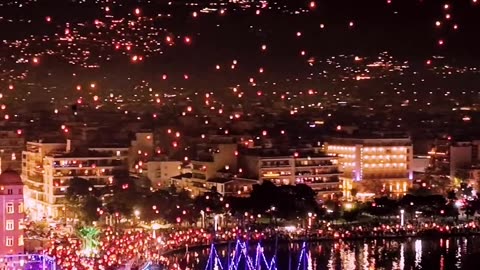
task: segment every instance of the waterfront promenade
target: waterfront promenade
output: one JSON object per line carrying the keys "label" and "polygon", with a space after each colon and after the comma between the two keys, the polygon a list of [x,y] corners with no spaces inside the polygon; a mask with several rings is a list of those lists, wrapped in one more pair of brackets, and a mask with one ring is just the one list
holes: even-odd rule
{"label": "waterfront promenade", "polygon": [[217,245],[226,245],[238,240],[247,241],[252,244],[261,242],[265,244],[276,242],[281,243],[299,243],[305,241],[350,241],[366,239],[423,238],[477,235],[480,234],[480,222],[470,221],[461,224],[433,223],[435,222],[402,225],[392,223],[346,224],[336,224],[325,222],[320,223],[314,228],[298,228],[293,226],[254,228],[242,228],[238,227],[218,230],[195,228],[174,228],[156,232],[154,237],[153,231],[146,229],[131,229],[115,230],[111,228],[101,228],[99,239],[100,247],[88,256],[82,251],[82,240],[72,236],[65,236],[52,241],[51,247],[46,250],[47,254],[55,258],[61,269],[67,269],[75,265],[78,270],[95,269],[103,270],[114,269],[131,261],[147,262],[147,261],[167,263],[169,256],[195,250],[202,250],[209,247],[213,242]]}

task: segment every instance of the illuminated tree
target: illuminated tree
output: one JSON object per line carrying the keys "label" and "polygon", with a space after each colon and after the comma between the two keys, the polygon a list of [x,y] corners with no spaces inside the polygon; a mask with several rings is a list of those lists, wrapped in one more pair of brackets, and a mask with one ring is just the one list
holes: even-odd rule
{"label": "illuminated tree", "polygon": [[93,227],[82,227],[78,232],[79,237],[82,239],[83,243],[83,248],[82,252],[84,255],[89,257],[94,256],[98,253],[100,245],[99,238],[100,231],[97,228]]}

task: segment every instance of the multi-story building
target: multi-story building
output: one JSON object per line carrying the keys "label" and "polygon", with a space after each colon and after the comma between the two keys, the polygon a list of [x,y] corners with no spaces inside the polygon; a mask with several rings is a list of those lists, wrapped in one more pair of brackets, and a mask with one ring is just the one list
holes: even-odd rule
{"label": "multi-story building", "polygon": [[171,178],[175,176],[182,175],[180,174],[187,172],[183,170],[182,162],[178,161],[161,160],[157,161],[158,160],[147,161],[147,165],[146,176],[152,181],[152,186],[157,187],[168,187],[171,183]]}
{"label": "multi-story building", "polygon": [[[129,170],[134,173],[138,173],[140,169],[145,170],[147,161],[153,158],[154,147],[155,149],[154,143],[153,132],[142,132],[135,134],[135,139],[131,141],[131,144],[129,154]],[[145,167],[138,165],[140,164],[145,165]]]}
{"label": "multi-story building", "polygon": [[451,180],[452,184],[454,184],[457,174],[461,170],[468,171],[471,166],[477,164],[480,160],[480,140],[465,140],[461,141],[455,140],[451,139],[435,140],[430,151],[428,152],[430,159],[429,167],[435,175],[444,176],[449,176]]}
{"label": "multi-story building", "polygon": [[21,154],[25,146],[25,142],[22,129],[16,130],[6,130],[0,131],[0,160],[1,164],[0,169],[2,172],[8,169],[20,172],[22,168],[21,163]]}
{"label": "multi-story building", "polygon": [[379,195],[376,193],[394,193],[401,194],[405,193],[412,183],[413,175],[412,163],[413,159],[412,141],[409,137],[403,136],[388,137],[382,136],[376,136],[365,138],[329,138],[324,146],[327,153],[340,157],[340,168],[343,172],[341,178],[345,197],[350,198],[352,189],[359,191],[358,196]]}
{"label": "multi-story building", "polygon": [[70,146],[70,142],[62,143],[27,142],[27,149],[23,153],[23,165],[22,176],[26,185],[26,205],[29,211],[30,218],[34,220],[45,218],[50,218],[54,219],[63,218],[67,218],[65,193],[71,179],[75,177],[85,178],[92,182],[95,186],[101,187],[113,180],[113,177],[116,170],[123,170],[127,169],[128,150],[123,147],[100,147],[72,150]]}
{"label": "multi-story building", "polygon": [[0,235],[0,255],[13,254],[20,254],[24,252],[23,226],[24,214],[24,208],[23,185],[21,177],[15,171],[7,170],[0,175]]}
{"label": "multi-story building", "polygon": [[321,153],[307,152],[279,153],[278,151],[250,150],[241,156],[242,169],[250,177],[258,178],[261,182],[267,180],[279,185],[286,185],[305,184],[311,187],[317,194],[319,199],[333,199],[337,195],[341,194],[340,183],[339,177],[341,174],[338,167],[338,158]]}
{"label": "multi-story building", "polygon": [[206,181],[216,176],[218,171],[224,169],[235,170],[237,167],[237,144],[232,143],[230,144],[218,144],[205,146],[205,148],[199,152],[196,158],[191,161],[192,165],[192,178],[199,181]]}

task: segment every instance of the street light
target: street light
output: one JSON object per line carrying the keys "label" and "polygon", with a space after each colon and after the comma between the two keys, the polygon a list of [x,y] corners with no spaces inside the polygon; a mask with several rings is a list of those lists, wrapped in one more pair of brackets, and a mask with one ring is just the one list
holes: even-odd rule
{"label": "street light", "polygon": [[352,203],[348,202],[349,203],[345,203],[344,206],[346,210],[351,210],[354,206]]}
{"label": "street light", "polygon": [[153,223],[151,226],[151,227],[153,231],[153,237],[155,240],[156,236],[156,232],[159,228],[160,230],[161,225],[157,223]]}
{"label": "street light", "polygon": [[201,225],[203,229],[205,226],[205,213],[202,209],[200,212],[200,213],[202,217],[202,222]]}
{"label": "street light", "polygon": [[404,216],[405,210],[403,209],[400,210],[401,225],[403,228],[404,224]]}
{"label": "street light", "polygon": [[214,218],[214,228],[215,234],[218,229],[218,223],[219,215],[215,215]]}

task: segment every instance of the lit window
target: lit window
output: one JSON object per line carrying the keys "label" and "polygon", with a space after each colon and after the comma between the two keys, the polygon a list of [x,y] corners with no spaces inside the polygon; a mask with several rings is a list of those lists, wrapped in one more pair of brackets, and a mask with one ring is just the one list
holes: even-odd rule
{"label": "lit window", "polygon": [[18,246],[23,246],[24,244],[24,238],[22,234],[20,237],[19,235],[18,242]]}
{"label": "lit window", "polygon": [[19,213],[23,213],[24,211],[24,206],[23,202],[20,202],[18,206],[18,211]]}
{"label": "lit window", "polygon": [[13,214],[14,212],[14,204],[12,203],[7,203],[6,206],[6,212],[9,214]]}
{"label": "lit window", "polygon": [[6,237],[6,246],[10,246],[9,247],[13,246],[14,241],[13,237]]}
{"label": "lit window", "polygon": [[10,231],[14,230],[14,220],[7,220],[6,223],[6,228],[4,228],[8,231]]}

